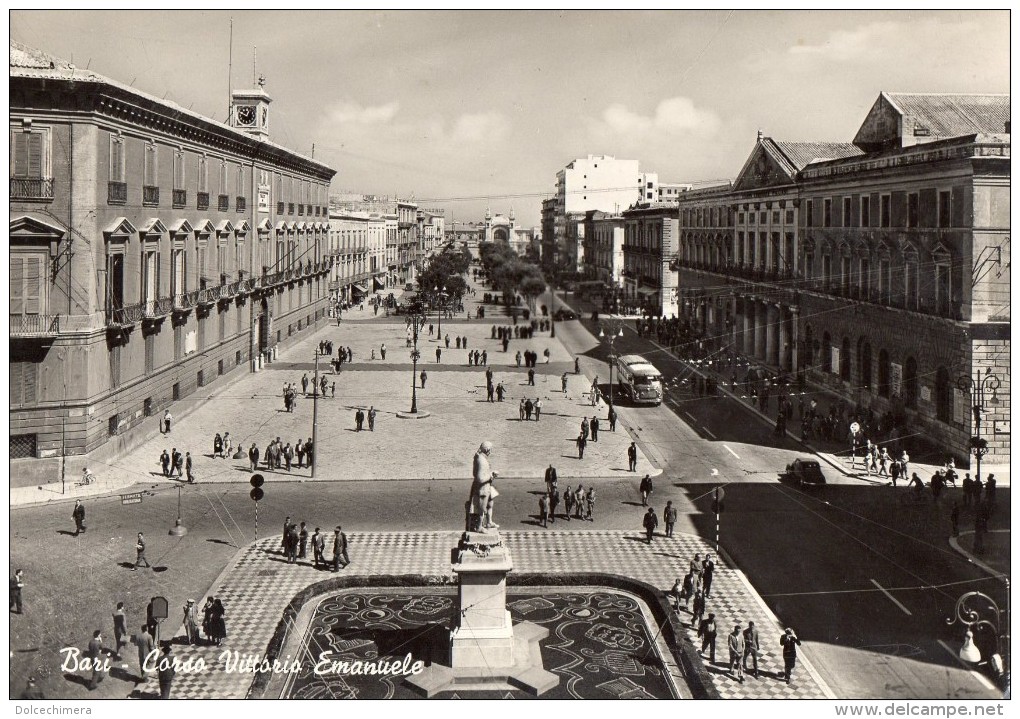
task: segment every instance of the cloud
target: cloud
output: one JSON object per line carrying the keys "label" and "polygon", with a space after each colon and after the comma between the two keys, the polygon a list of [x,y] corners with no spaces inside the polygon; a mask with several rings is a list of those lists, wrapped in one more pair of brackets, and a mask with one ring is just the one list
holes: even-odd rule
{"label": "cloud", "polygon": [[610,105],[604,110],[600,119],[589,121],[589,130],[594,136],[606,139],[614,136],[619,140],[635,139],[649,135],[661,135],[680,136],[689,134],[712,135],[717,131],[720,125],[720,119],[713,111],[696,107],[691,99],[684,97],[675,97],[661,100],[652,115],[643,115],[619,103]]}
{"label": "cloud", "polygon": [[343,124],[377,125],[391,122],[399,110],[399,103],[395,101],[375,106],[364,106],[355,102],[339,101],[326,113],[330,122]]}
{"label": "cloud", "polygon": [[489,142],[503,139],[510,133],[510,124],[507,118],[500,113],[494,112],[487,113],[463,114],[454,122],[449,138],[453,144]]}
{"label": "cloud", "polygon": [[887,53],[903,46],[905,38],[931,40],[937,46],[945,47],[949,35],[959,36],[978,31],[978,26],[972,22],[946,24],[937,18],[928,18],[905,23],[886,21],[870,23],[851,30],[833,30],[823,42],[813,44],[799,43],[790,47],[788,53],[794,56],[825,59],[836,62],[863,60],[881,61]]}

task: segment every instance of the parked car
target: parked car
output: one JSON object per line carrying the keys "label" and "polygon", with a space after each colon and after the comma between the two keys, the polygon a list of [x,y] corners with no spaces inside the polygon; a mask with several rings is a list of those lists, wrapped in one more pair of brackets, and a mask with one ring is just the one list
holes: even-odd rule
{"label": "parked car", "polygon": [[798,458],[786,466],[786,475],[791,479],[802,485],[824,485],[826,481],[818,461],[812,459]]}
{"label": "parked car", "polygon": [[577,319],[577,314],[569,310],[559,309],[554,314],[554,319],[557,321],[566,321],[573,320]]}

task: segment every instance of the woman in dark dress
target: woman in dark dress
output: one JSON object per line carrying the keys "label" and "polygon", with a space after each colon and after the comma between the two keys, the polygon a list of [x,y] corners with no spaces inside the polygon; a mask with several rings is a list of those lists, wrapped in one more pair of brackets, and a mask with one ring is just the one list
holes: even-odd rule
{"label": "woman in dark dress", "polygon": [[210,596],[207,600],[203,608],[202,632],[208,642],[213,642],[212,629],[212,612],[214,604],[214,600]]}
{"label": "woman in dark dress", "polygon": [[226,638],[227,634],[225,626],[225,610],[222,603],[219,599],[214,599],[210,621],[210,628],[212,632],[212,636],[215,644],[220,645],[222,640]]}

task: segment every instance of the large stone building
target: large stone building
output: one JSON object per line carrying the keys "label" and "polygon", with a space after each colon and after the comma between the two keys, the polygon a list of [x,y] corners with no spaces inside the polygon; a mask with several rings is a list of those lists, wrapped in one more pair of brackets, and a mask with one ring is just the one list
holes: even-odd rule
{"label": "large stone building", "polygon": [[861,406],[902,413],[911,427],[945,446],[947,452],[963,458],[977,429],[972,408],[978,403],[969,378],[992,376],[986,383],[981,430],[989,445],[988,462],[1001,463],[1009,460],[1010,182],[1009,97],[988,95],[880,94],[852,143],[785,143],[761,136],[733,185],[683,193],[680,198],[681,247],[678,258],[683,315],[697,323],[707,344],[749,355],[764,365],[807,376]]}
{"label": "large stone building", "polygon": [[446,236],[447,241],[466,245],[474,257],[478,258],[478,245],[482,242],[500,242],[508,244],[518,255],[524,257],[534,250],[535,233],[533,229],[518,227],[514,210],[512,205],[507,216],[499,213],[494,215],[487,207],[484,222],[454,223]]}
{"label": "large stone building", "polygon": [[10,451],[13,459],[87,453],[115,439],[119,447],[132,440],[132,428],[225,373],[258,369],[273,357],[278,344],[325,321],[330,267],[327,195],[335,170],[269,141],[270,98],[262,87],[235,93],[229,126],[11,41],[10,46],[10,352]]}
{"label": "large stone building", "polygon": [[652,202],[637,204],[622,213],[624,232],[623,261],[623,298],[631,304],[644,307],[646,311],[655,316],[672,317],[678,314],[677,273],[671,268],[680,245],[678,214],[676,202]]}
{"label": "large stone building", "polygon": [[389,270],[386,260],[386,218],[378,213],[343,211],[330,211],[330,251],[337,257],[332,271],[330,288],[333,300],[341,302],[358,302],[374,291],[395,286],[397,279]]}

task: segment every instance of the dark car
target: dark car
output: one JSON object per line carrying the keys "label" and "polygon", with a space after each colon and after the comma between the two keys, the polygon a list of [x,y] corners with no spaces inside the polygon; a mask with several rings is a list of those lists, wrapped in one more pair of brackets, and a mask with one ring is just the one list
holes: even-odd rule
{"label": "dark car", "polygon": [[554,314],[554,319],[557,321],[566,321],[573,320],[577,319],[577,315],[573,312],[569,310],[559,309]]}
{"label": "dark car", "polygon": [[798,458],[786,466],[786,475],[791,479],[802,485],[808,485],[825,484],[826,481],[818,461],[810,459]]}

